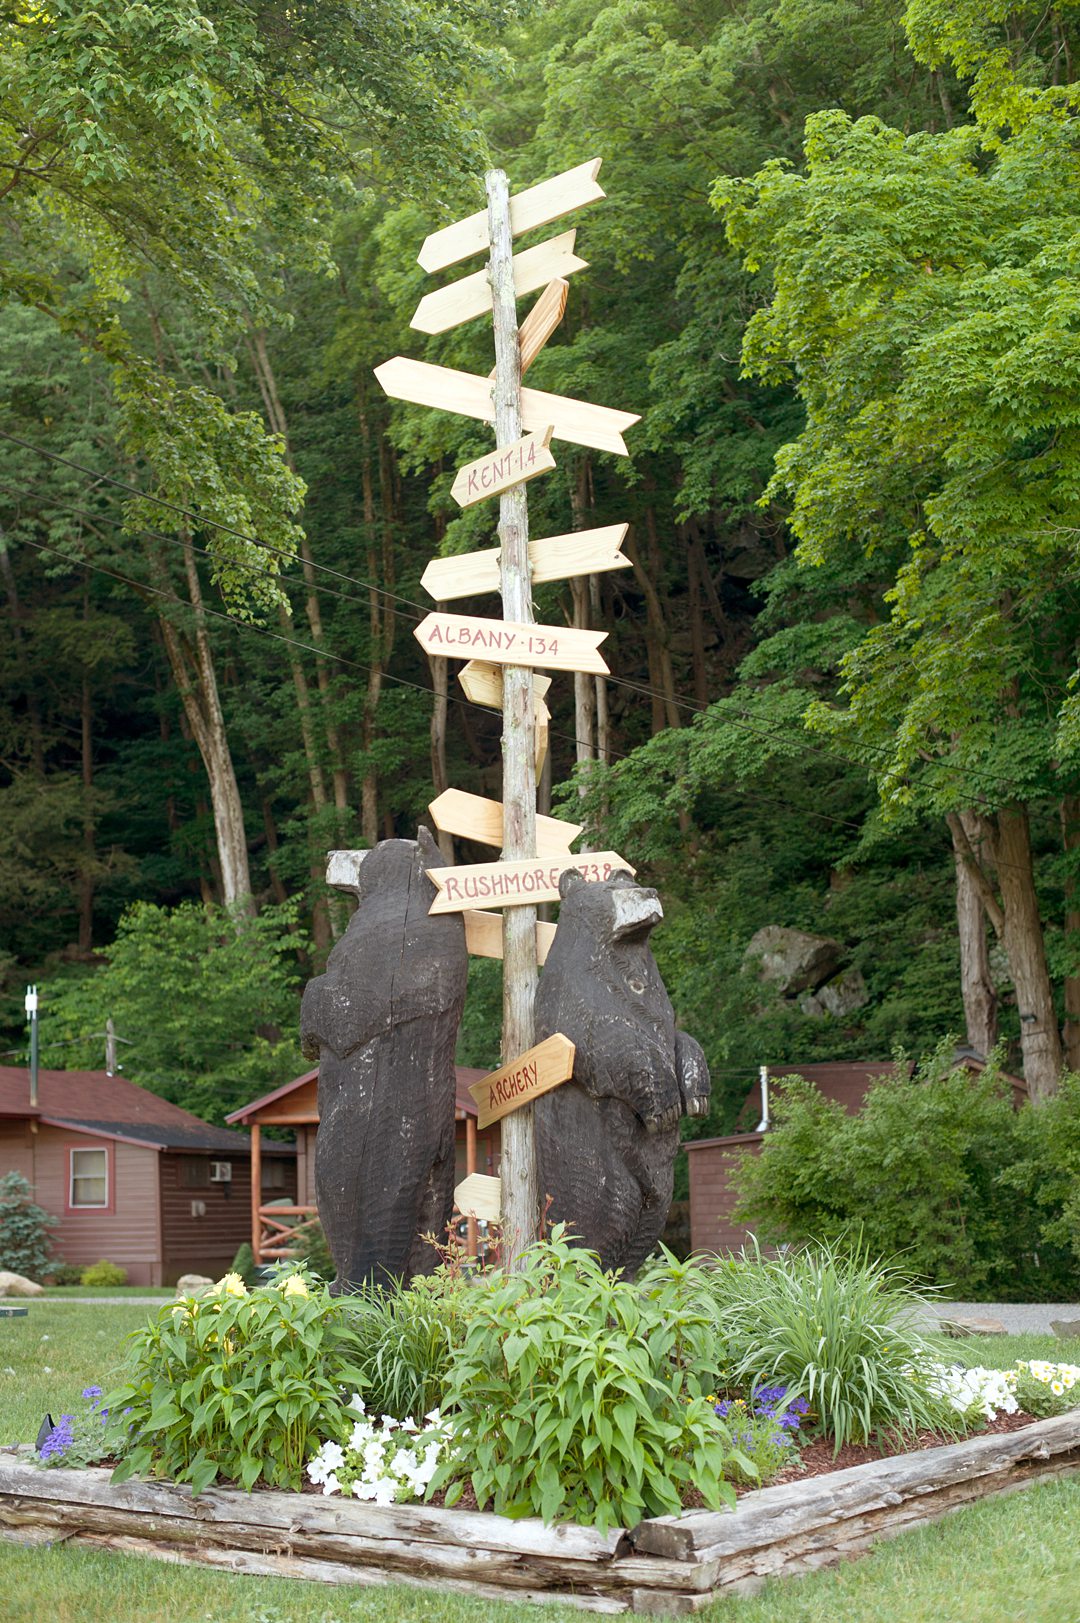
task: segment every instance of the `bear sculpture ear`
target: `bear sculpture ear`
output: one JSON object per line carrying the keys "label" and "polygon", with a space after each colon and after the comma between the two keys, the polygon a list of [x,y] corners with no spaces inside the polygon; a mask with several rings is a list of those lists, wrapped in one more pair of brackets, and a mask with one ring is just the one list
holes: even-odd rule
{"label": "bear sculpture ear", "polygon": [[573,891],[585,885],[586,881],[578,869],[568,869],[560,876],[559,887],[560,899],[564,899]]}
{"label": "bear sculpture ear", "polygon": [[446,866],[446,861],[431,832],[426,826],[421,824],[418,828],[417,841],[421,858],[425,867],[435,867]]}

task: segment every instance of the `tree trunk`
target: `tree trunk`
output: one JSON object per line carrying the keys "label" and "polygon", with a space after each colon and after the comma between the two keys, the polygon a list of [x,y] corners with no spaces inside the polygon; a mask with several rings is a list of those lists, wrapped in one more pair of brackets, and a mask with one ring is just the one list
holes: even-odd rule
{"label": "tree trunk", "polygon": [[[83,853],[79,882],[79,905],[78,946],[80,954],[88,954],[92,951],[94,882],[97,864],[93,796],[92,703],[91,685],[88,676],[84,675],[81,687],[81,752]],[[84,591],[84,615],[88,608],[88,594]]]}
{"label": "tree trunk", "polygon": [[361,791],[361,835],[369,846],[378,840],[378,774],[370,756],[377,736],[377,715],[385,672],[394,642],[395,616],[376,583],[381,577],[385,591],[393,588],[395,574],[392,538],[396,495],[388,448],[383,441],[379,447],[379,475],[382,503],[382,524],[376,523],[374,458],[376,453],[374,439],[366,405],[366,381],[360,377],[357,384],[358,410],[363,445],[362,468],[363,519],[366,538],[366,569],[369,582],[369,671],[362,723],[362,745],[366,756]]}
{"label": "tree trunk", "polygon": [[[191,631],[185,635],[163,611],[159,617],[165,649],[186,717],[206,771],[210,792],[222,896],[226,905],[248,913],[253,911],[249,865],[242,805],[230,751],[204,612],[200,583],[190,537],[184,533],[184,561],[191,615]],[[166,578],[160,559],[151,549],[151,564],[159,579]]]}
{"label": "tree trunk", "polygon": [[[664,726],[676,727],[680,726],[680,716],[675,700],[675,685],[670,652],[670,637],[657,584],[661,579],[662,563],[655,512],[651,504],[645,508],[646,564],[642,565],[636,539],[628,537],[624,547],[625,554],[631,559],[637,584],[644,596],[646,608],[646,635],[650,651],[650,665],[655,672],[654,686],[659,689],[659,704]],[[655,727],[656,712],[654,708],[654,732],[662,729]]]}
{"label": "tree trunk", "polygon": [[1020,1020],[1024,1073],[1032,1103],[1040,1104],[1057,1091],[1064,1059],[1045,954],[1043,930],[1034,883],[1028,816],[1024,806],[1005,807],[997,814],[994,853],[1001,896],[1003,919],[1003,939],[1017,996]]}
{"label": "tree trunk", "polygon": [[[448,709],[449,660],[442,656],[427,654],[433,690],[433,703],[430,727],[430,757],[434,799],[442,794],[449,786],[446,758],[446,744]],[[441,853],[450,866],[454,863],[454,845],[452,833],[436,829],[436,837]],[[446,605],[436,604],[437,611],[443,611]]]}
{"label": "tree trunk", "polygon": [[983,1056],[988,1055],[997,1043],[998,1000],[990,969],[986,909],[971,866],[972,860],[981,863],[984,828],[978,815],[970,810],[958,813],[959,829],[951,827],[956,875],[956,907],[960,955],[961,987],[965,1016],[967,1044]]}
{"label": "tree trunk", "polygon": [[[1067,935],[1080,944],[1080,878],[1070,864],[1080,859],[1080,796],[1070,795],[1063,799],[1060,811],[1063,847],[1067,860],[1065,875],[1065,905],[1064,928]],[[1064,998],[1065,1010],[1064,1043],[1066,1064],[1070,1070],[1080,1071],[1080,968],[1064,977]]]}
{"label": "tree trunk", "polygon": [[[35,774],[38,778],[44,778],[45,772],[44,736],[40,709],[34,681],[26,683],[27,714],[30,732],[31,757]],[[23,647],[23,619],[16,579],[10,556],[5,547],[0,544],[0,573],[3,573],[11,618],[13,642],[17,650]]]}
{"label": "tree trunk", "polygon": [[[594,677],[582,672],[574,672],[575,758],[579,765],[595,759],[594,721],[596,710],[596,690]],[[590,484],[590,462],[587,454],[579,460],[576,477],[571,481],[570,496],[572,527],[575,531],[587,528],[587,513]],[[589,627],[589,598],[587,577],[574,576],[570,580],[572,607],[572,626],[582,629]],[[579,796],[584,797],[588,786],[583,775],[578,786]]]}
{"label": "tree trunk", "polygon": [[688,573],[690,624],[694,694],[696,703],[703,708],[708,703],[708,694],[701,570],[702,563],[700,542],[693,541],[688,549]]}

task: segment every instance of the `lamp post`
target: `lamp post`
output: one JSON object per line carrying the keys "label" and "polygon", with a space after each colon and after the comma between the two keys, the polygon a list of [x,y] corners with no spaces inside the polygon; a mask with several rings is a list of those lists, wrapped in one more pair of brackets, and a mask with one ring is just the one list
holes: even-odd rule
{"label": "lamp post", "polygon": [[30,1025],[30,1107],[36,1110],[38,1106],[38,991],[36,985],[27,987],[25,998],[25,1012]]}

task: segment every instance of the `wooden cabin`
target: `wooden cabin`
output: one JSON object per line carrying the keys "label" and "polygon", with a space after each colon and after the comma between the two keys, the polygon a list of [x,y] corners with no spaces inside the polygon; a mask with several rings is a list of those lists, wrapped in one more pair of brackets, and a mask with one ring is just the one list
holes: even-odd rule
{"label": "wooden cabin", "polygon": [[[742,1130],[728,1136],[684,1141],[682,1148],[688,1153],[690,1205],[690,1237],[692,1250],[713,1253],[737,1252],[749,1241],[751,1230],[732,1216],[737,1197],[732,1177],[743,1155],[759,1153],[765,1133],[758,1129],[762,1107],[760,1083],[754,1083],[737,1118]],[[825,1098],[839,1102],[848,1114],[858,1114],[870,1084],[896,1070],[893,1061],[868,1062],[785,1063],[767,1068],[770,1086],[776,1079],[796,1074],[811,1082]],[[959,1050],[955,1061],[975,1072],[985,1069],[986,1059],[970,1050]],[[1028,1098],[1026,1085],[1021,1076],[1007,1075],[1017,1107]]]}
{"label": "wooden cabin", "polygon": [[[257,1264],[288,1255],[298,1229],[318,1219],[314,1174],[315,1140],[319,1122],[317,1092],[319,1071],[317,1067],[233,1112],[226,1120],[251,1128],[253,1168],[259,1167],[272,1142],[263,1136],[262,1128],[292,1128],[296,1141],[296,1193],[294,1203],[265,1199],[265,1185],[260,1178],[251,1183],[250,1240]],[[477,1108],[468,1088],[489,1073],[479,1069],[456,1067],[456,1165],[455,1184],[474,1171],[497,1176],[499,1156],[499,1127],[496,1122],[480,1134],[477,1129]],[[255,1188],[262,1188],[262,1198],[255,1199]]]}
{"label": "wooden cabin", "polygon": [[[60,1221],[49,1233],[56,1260],[82,1266],[105,1259],[125,1268],[131,1284],[161,1286],[190,1271],[217,1278],[229,1268],[240,1245],[248,1239],[252,1198],[252,1144],[247,1134],[211,1125],[126,1078],[101,1071],[39,1071],[36,1105],[30,1102],[30,1076],[23,1067],[0,1067],[0,1172],[20,1172],[33,1187],[35,1201]],[[292,1145],[274,1144],[263,1155],[261,1198],[296,1198],[296,1155]]]}

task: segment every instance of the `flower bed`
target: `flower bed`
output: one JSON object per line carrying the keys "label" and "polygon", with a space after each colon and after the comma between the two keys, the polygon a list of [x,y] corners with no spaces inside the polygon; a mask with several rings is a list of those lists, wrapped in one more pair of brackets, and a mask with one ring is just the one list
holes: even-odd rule
{"label": "flower bed", "polygon": [[188,1485],[157,1481],[112,1482],[105,1468],[43,1470],[29,1461],[29,1450],[0,1449],[0,1536],[24,1542],[67,1542],[257,1574],[298,1577],[335,1584],[403,1583],[501,1599],[554,1600],[593,1611],[668,1614],[694,1612],[720,1594],[753,1590],[769,1575],[802,1572],[859,1552],[874,1542],[981,1498],[1080,1469],[1080,1410],[1004,1434],[990,1434],[746,1493],[733,1511],[691,1511],[606,1530],[422,1505],[379,1505],[333,1496],[211,1487],[196,1495]]}

